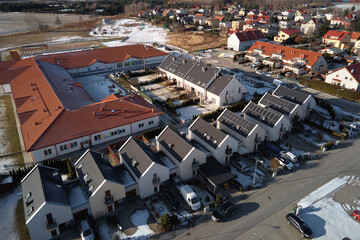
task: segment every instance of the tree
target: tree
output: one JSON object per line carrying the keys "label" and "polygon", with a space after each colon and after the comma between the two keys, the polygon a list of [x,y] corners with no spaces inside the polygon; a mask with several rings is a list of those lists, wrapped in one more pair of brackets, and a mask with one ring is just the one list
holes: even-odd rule
{"label": "tree", "polygon": [[68,170],[69,172],[69,178],[71,179],[75,179],[76,177],[76,175],[74,169],[70,160],[71,159],[67,159],[66,161]]}
{"label": "tree", "polygon": [[326,34],[328,30],[328,25],[325,23],[321,25],[317,31],[315,31],[314,36],[317,38],[319,38]]}
{"label": "tree", "polygon": [[294,42],[297,43],[302,43],[306,41],[306,38],[304,38],[301,36],[297,36],[296,38],[295,36]]}
{"label": "tree", "polygon": [[159,218],[160,224],[161,229],[164,231],[170,230],[171,226],[171,220],[169,215],[165,212],[164,215]]}
{"label": "tree", "polygon": [[353,12],[355,11],[355,7],[354,5],[351,9],[352,13]]}

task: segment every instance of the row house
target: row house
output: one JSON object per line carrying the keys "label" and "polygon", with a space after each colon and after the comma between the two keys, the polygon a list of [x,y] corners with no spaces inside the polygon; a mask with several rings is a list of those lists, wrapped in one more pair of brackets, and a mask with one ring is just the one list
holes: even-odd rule
{"label": "row house", "polygon": [[339,26],[337,27],[342,27],[348,29],[350,28],[350,24],[354,21],[353,20],[344,18],[333,18],[330,23],[332,25]]}
{"label": "row house", "polygon": [[322,54],[310,51],[293,48],[286,46],[279,45],[265,42],[261,42],[257,41],[248,51],[248,52],[244,57],[252,62],[262,62],[266,65],[270,65],[271,67],[276,68],[283,66],[283,71],[291,71],[297,74],[305,73],[305,71],[318,72],[327,72],[327,63]]}
{"label": "row house", "polygon": [[230,104],[242,100],[246,91],[246,89],[237,78],[221,74],[219,69],[203,63],[201,61],[189,59],[182,56],[169,55],[169,57],[161,64],[159,68],[161,72],[165,73],[168,78],[176,80],[177,86],[195,94],[200,99],[202,103],[214,104],[220,106]]}

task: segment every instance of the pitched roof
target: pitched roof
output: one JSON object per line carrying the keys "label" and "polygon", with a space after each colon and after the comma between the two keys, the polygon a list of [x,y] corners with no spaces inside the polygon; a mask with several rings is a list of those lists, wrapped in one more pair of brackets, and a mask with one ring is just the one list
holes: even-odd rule
{"label": "pitched roof", "polygon": [[89,198],[102,184],[104,180],[106,180],[120,184],[126,186],[130,184],[135,181],[132,179],[130,174],[126,172],[126,169],[122,167],[112,167],[107,158],[103,154],[89,150],[87,150],[82,156],[75,164],[75,169],[78,173],[79,179],[84,190]]}
{"label": "pitched roof", "polygon": [[24,209],[25,213],[25,221],[27,222],[41,206],[44,202],[51,203],[69,206],[70,208],[70,203],[67,196],[59,170],[57,169],[41,165],[36,165],[24,178],[21,182]]}
{"label": "pitched roof", "polygon": [[302,9],[298,9],[297,12],[298,10],[301,14],[305,14],[306,12],[306,10]]}
{"label": "pitched roof", "polygon": [[351,39],[358,40],[360,37],[360,32],[351,32]]}
{"label": "pitched roof", "polygon": [[18,61],[7,61],[3,62],[0,62],[0,84],[7,84],[9,83],[18,76],[24,72],[27,68],[28,67],[13,67],[13,65]]}
{"label": "pitched roof", "polygon": [[157,163],[162,164],[154,155],[152,151],[147,149],[148,147],[141,141],[135,138],[130,137],[119,150],[120,155],[122,160],[125,161],[130,171],[132,171],[138,179],[142,176],[153,163]]}
{"label": "pitched roof", "polygon": [[216,78],[211,84],[208,88],[207,91],[208,91],[218,96],[219,96],[230,83],[234,78],[230,76],[224,75],[221,76]]}
{"label": "pitched roof", "polygon": [[259,103],[275,110],[281,113],[288,115],[296,108],[297,104],[294,103],[282,98],[278,97],[267,92],[263,96],[259,101]]}
{"label": "pitched roof", "polygon": [[111,63],[117,62],[121,62],[131,57],[140,59],[159,56],[164,56],[169,54],[152,47],[140,44],[136,45],[131,45],[116,47],[106,48],[91,50],[54,54],[39,56],[36,57],[37,60],[44,61],[53,64],[57,64],[67,69],[86,67],[96,62]]}
{"label": "pitched roof", "polygon": [[356,64],[349,65],[345,67],[348,71],[354,78],[359,84],[360,82],[360,63],[356,63]]}
{"label": "pitched roof", "polygon": [[296,29],[281,29],[280,32],[282,32],[286,34],[291,36],[295,34],[301,34],[302,32],[300,30]]}
{"label": "pitched roof", "polygon": [[310,95],[293,89],[288,88],[284,86],[279,86],[274,90],[273,95],[283,98],[294,103],[302,105],[305,101]]}
{"label": "pitched roof", "polygon": [[217,121],[220,122],[228,127],[232,129],[236,132],[245,137],[247,137],[250,133],[250,132],[258,125],[233,112],[227,109],[226,108],[218,118]]}
{"label": "pitched roof", "polygon": [[163,146],[180,164],[182,161],[193,148],[189,141],[188,141],[176,131],[171,128],[168,125],[161,133],[157,138],[157,142]]}
{"label": "pitched roof", "polygon": [[248,51],[253,53],[254,49],[259,49],[263,50],[262,54],[268,56],[272,56],[272,54],[277,53],[283,54],[282,60],[286,60],[287,61],[291,60],[295,58],[301,58],[309,61],[307,61],[306,65],[311,66],[313,66],[318,60],[323,55],[320,53],[289,47],[265,42],[256,41]]}
{"label": "pitched roof", "polygon": [[263,123],[271,127],[275,126],[275,125],[279,120],[282,116],[282,114],[274,110],[260,106],[250,101],[247,106],[246,106],[242,112],[247,115],[257,120],[258,121]]}
{"label": "pitched roof", "polygon": [[235,175],[213,157],[211,155],[210,157],[206,159],[206,163],[200,165],[199,172],[201,174],[209,180],[213,185],[217,186],[222,184],[226,182],[235,177]]}
{"label": "pitched roof", "polygon": [[325,39],[336,40],[340,41],[344,39],[347,36],[348,32],[344,31],[330,30],[321,38]]}
{"label": "pitched roof", "polygon": [[215,149],[221,144],[226,137],[227,135],[223,132],[199,117],[190,125],[189,130],[196,135],[205,142]]}
{"label": "pitched roof", "polygon": [[264,34],[259,30],[255,29],[246,29],[245,31],[241,32],[234,33],[239,40],[239,41],[243,42],[248,41],[252,41],[261,39],[265,39],[266,38]]}

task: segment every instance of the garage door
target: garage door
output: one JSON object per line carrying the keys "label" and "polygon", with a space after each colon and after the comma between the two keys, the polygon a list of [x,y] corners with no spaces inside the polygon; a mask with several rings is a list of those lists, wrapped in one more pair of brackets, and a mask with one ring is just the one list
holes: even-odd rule
{"label": "garage door", "polygon": [[88,216],[88,209],[83,209],[85,210],[82,210],[73,214],[74,220],[75,222],[79,222],[88,218],[89,214]]}
{"label": "garage door", "polygon": [[126,198],[129,199],[136,196],[136,189],[126,192]]}

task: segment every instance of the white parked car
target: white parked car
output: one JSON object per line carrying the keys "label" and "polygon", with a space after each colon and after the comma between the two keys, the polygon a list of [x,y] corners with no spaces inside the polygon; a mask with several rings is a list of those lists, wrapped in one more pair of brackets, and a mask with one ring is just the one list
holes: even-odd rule
{"label": "white parked car", "polygon": [[259,75],[262,75],[263,73],[261,71],[257,70],[254,72]]}
{"label": "white parked car", "polygon": [[291,162],[295,163],[297,162],[297,158],[294,153],[284,151],[280,151],[280,154],[281,156],[286,158],[290,160]]}
{"label": "white parked car", "polygon": [[80,231],[81,239],[84,240],[94,240],[94,236],[93,232],[90,227],[88,220],[84,220],[80,222]]}
{"label": "white parked car", "polygon": [[276,158],[281,166],[286,166],[288,170],[292,170],[294,167],[294,166],[288,159],[281,157],[276,157]]}

